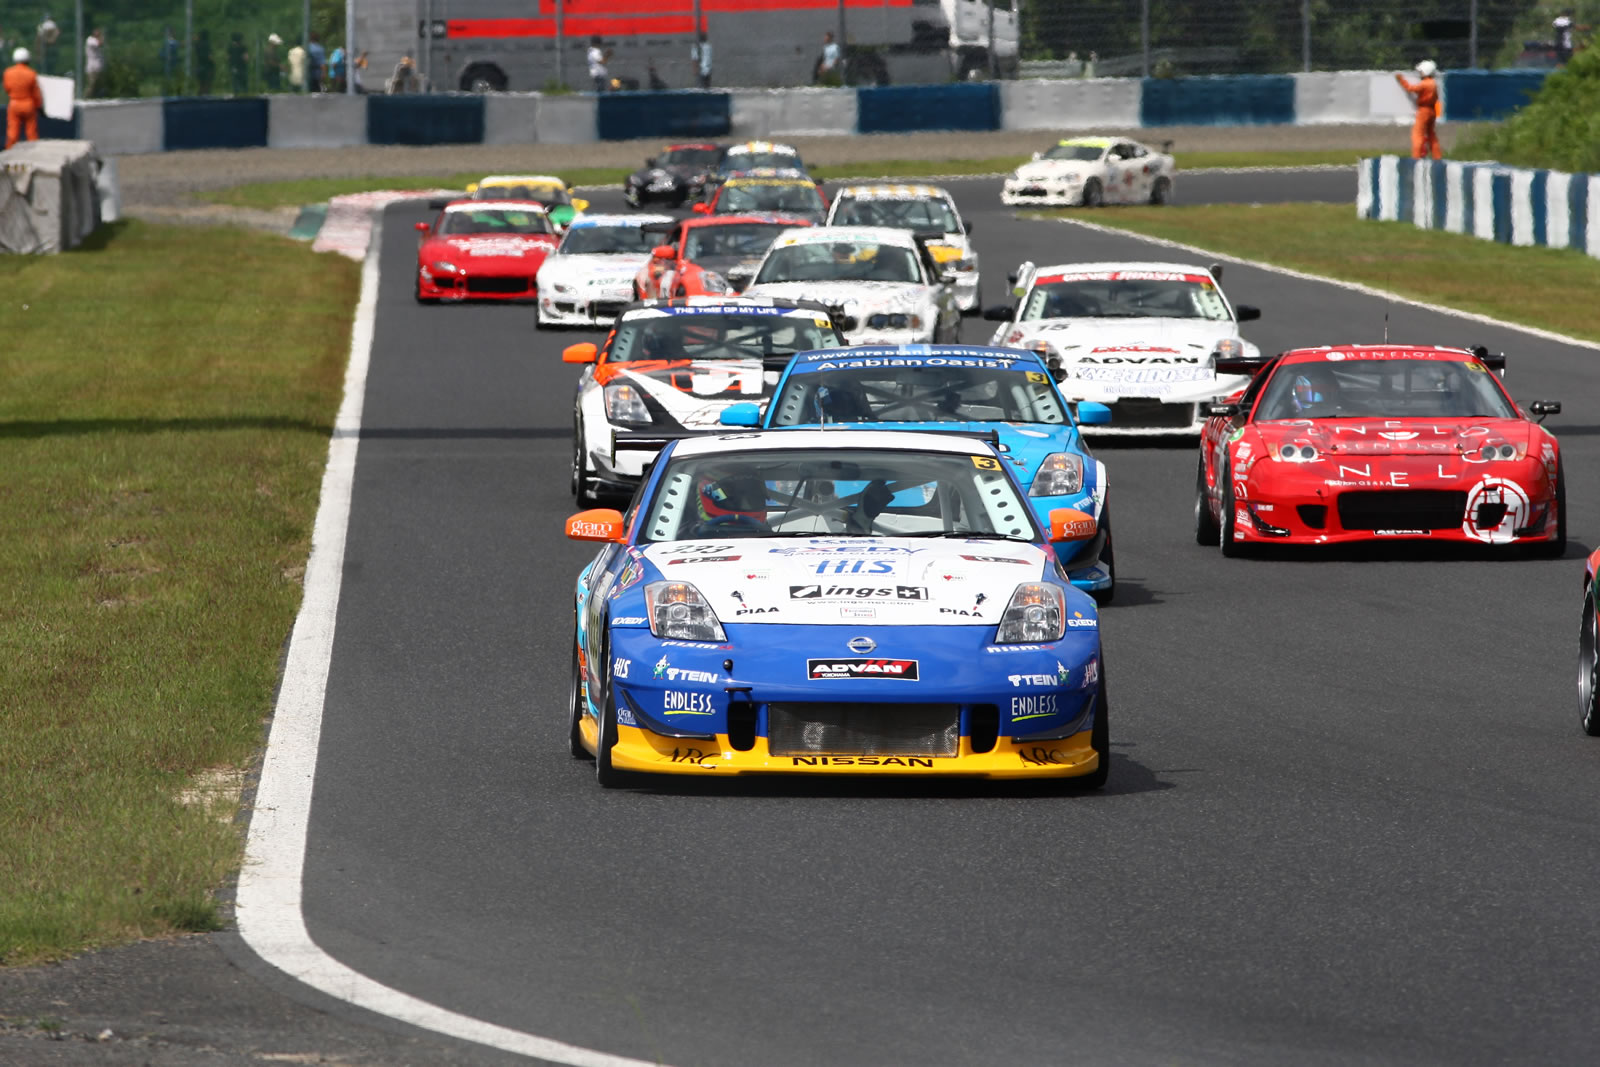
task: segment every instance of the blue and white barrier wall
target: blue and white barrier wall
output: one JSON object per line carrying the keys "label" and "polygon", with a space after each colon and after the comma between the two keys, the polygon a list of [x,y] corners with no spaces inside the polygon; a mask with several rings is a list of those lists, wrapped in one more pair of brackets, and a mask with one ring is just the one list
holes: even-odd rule
{"label": "blue and white barrier wall", "polygon": [[1383,156],[1360,161],[1357,209],[1360,218],[1408,222],[1420,228],[1444,230],[1515,245],[1571,248],[1600,259],[1600,176],[1510,167],[1495,163],[1472,163]]}
{"label": "blue and white barrier wall", "polygon": [[[1157,128],[1178,125],[1297,125],[1410,122],[1414,109],[1390,72],[1347,71],[1300,74],[1153,79],[1028,80],[846,89],[710,90],[548,95],[537,93],[338,96],[284,94],[261,98],[222,97],[82,102],[72,120],[42,123],[43,135],[92,140],[106,156],[192,148],[231,147],[335,147],[365,144],[570,144],[629,139],[777,138],[813,135],[944,130],[1039,130]],[[1446,71],[1441,77],[1445,121],[1501,118],[1523,105],[1542,82],[1543,71]]]}

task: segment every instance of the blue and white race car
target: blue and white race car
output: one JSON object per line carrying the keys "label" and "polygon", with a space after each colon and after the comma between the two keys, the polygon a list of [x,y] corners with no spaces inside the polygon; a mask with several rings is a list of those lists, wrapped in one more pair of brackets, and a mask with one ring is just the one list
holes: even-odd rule
{"label": "blue and white race car", "polygon": [[871,774],[1072,779],[1089,788],[1105,783],[1108,767],[1107,701],[1096,604],[1067,580],[1056,548],[1094,537],[1095,521],[1083,512],[1062,508],[1042,527],[1008,466],[990,446],[972,437],[886,431],[793,430],[692,438],[669,443],[625,516],[605,508],[580,513],[567,520],[567,536],[605,545],[577,579],[568,738],[575,757],[594,757],[601,786],[626,784],[629,772],[724,776],[750,773]]}
{"label": "blue and white race car", "polygon": [[1062,557],[1073,583],[1107,604],[1115,595],[1115,564],[1105,465],[1091,455],[1077,424],[1102,425],[1111,419],[1110,409],[1099,403],[1079,402],[1075,415],[1041,358],[1033,352],[993,347],[945,345],[907,345],[806,352],[795,356],[778,382],[763,419],[757,404],[735,403],[720,412],[722,425],[779,428],[841,424],[848,426],[991,433],[1043,525],[1056,508],[1074,508],[1094,515],[1100,532]]}

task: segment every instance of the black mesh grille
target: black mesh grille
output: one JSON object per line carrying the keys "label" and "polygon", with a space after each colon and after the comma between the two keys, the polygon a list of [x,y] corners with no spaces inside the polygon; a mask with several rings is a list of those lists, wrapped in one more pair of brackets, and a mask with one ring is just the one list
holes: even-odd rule
{"label": "black mesh grille", "polygon": [[938,704],[875,704],[775,703],[768,706],[769,751],[776,756],[816,755],[909,755],[951,757],[957,755],[960,732],[959,706]]}
{"label": "black mesh grille", "polygon": [[1301,522],[1309,528],[1322,529],[1326,526],[1327,510],[1326,505],[1298,505],[1297,509]]}
{"label": "black mesh grille", "polygon": [[1465,518],[1467,493],[1463,491],[1425,490],[1346,491],[1339,495],[1337,504],[1340,523],[1345,530],[1426,530],[1447,529],[1461,525]]}
{"label": "black mesh grille", "polygon": [[526,277],[490,276],[492,277],[468,277],[467,288],[469,293],[525,293],[531,288],[531,279]]}
{"label": "black mesh grille", "polygon": [[625,305],[621,302],[596,302],[591,305],[591,313],[596,318],[615,318]]}
{"label": "black mesh grille", "polygon": [[1151,398],[1125,398],[1117,400],[1110,405],[1113,413],[1111,429],[1143,428],[1170,429],[1186,429],[1194,423],[1196,416],[1196,406],[1191,403],[1167,403]]}

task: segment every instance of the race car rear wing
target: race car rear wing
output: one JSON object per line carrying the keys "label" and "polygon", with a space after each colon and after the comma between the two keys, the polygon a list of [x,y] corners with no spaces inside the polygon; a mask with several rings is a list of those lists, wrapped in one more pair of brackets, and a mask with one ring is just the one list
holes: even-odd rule
{"label": "race car rear wing", "polygon": [[1253,358],[1237,357],[1224,357],[1215,352],[1212,357],[1216,374],[1245,375],[1254,376],[1280,358],[1283,353]]}
{"label": "race car rear wing", "polygon": [[1507,356],[1503,353],[1492,353],[1483,345],[1468,346],[1468,350],[1482,363],[1489,369],[1496,372],[1503,378],[1505,374]]}

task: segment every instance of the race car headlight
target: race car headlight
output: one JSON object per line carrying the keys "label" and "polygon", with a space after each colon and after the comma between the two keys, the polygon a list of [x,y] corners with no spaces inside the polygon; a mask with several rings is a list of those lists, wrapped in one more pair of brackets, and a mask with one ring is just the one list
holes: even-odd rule
{"label": "race car headlight", "polygon": [[869,316],[866,320],[868,326],[878,329],[890,328],[895,329],[915,328],[921,325],[920,317],[901,313],[876,313]]}
{"label": "race car headlight", "polygon": [[1243,342],[1234,338],[1227,338],[1218,341],[1214,350],[1216,357],[1224,359],[1240,359],[1244,358]]}
{"label": "race car headlight", "polygon": [[650,629],[657,638],[705,642],[721,642],[726,640],[726,635],[711,606],[692,583],[660,581],[647,584],[644,590]]}
{"label": "race car headlight", "polygon": [[442,261],[438,261],[431,264],[431,269],[436,272],[445,273],[458,273],[458,268],[454,265],[448,262]]}
{"label": "race car headlight", "polygon": [[1483,461],[1494,461],[1520,459],[1525,457],[1524,448],[1506,443],[1499,444],[1485,444],[1477,452],[1477,458]]}
{"label": "race car headlight", "polygon": [[1319,452],[1312,446],[1304,443],[1284,443],[1274,448],[1271,453],[1274,459],[1284,462],[1295,462],[1299,463],[1315,461],[1319,456]]}
{"label": "race car headlight", "polygon": [[722,275],[705,270],[702,274],[702,286],[707,293],[725,294],[735,292],[734,287]]}
{"label": "race car headlight", "polygon": [[1052,453],[1045,458],[1028,493],[1031,497],[1044,496],[1056,496],[1080,492],[1083,482],[1083,461],[1081,456],[1073,453]]}
{"label": "race car headlight", "polygon": [[1043,357],[1051,356],[1052,350],[1048,342],[1041,339],[1032,341],[1027,347],[1038,354]]}
{"label": "race car headlight", "polygon": [[634,386],[626,383],[614,383],[604,388],[604,399],[607,418],[612,423],[626,425],[649,425],[652,419],[640,393]]}
{"label": "race car headlight", "polygon": [[567,284],[558,282],[551,282],[548,286],[554,293],[569,294],[573,292],[573,287]]}
{"label": "race car headlight", "polygon": [[1055,641],[1063,637],[1065,626],[1064,597],[1060,588],[1050,584],[1030,582],[1018,585],[1003,615],[994,640],[994,644],[1029,644]]}

